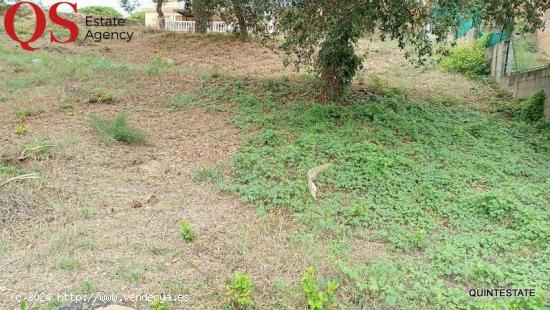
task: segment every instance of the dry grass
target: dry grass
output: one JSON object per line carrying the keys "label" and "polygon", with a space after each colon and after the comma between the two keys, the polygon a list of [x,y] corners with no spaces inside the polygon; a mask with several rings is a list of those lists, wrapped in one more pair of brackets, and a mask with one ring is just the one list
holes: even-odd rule
{"label": "dry grass", "polygon": [[453,96],[457,104],[464,104],[482,109],[486,108],[490,98],[494,91],[490,86],[482,84],[467,77],[457,74],[445,72],[435,68],[433,64],[429,64],[426,66],[419,66],[405,58],[405,52],[399,49],[396,43],[391,41],[387,42],[383,42],[376,40],[372,41],[365,39],[359,42],[359,50],[367,55],[362,72],[367,84],[373,76],[381,78],[385,82],[392,87],[398,87],[408,91],[413,98],[430,101]]}
{"label": "dry grass", "polygon": [[[56,141],[65,141],[62,150],[47,160],[23,162],[22,167],[39,170],[44,177],[43,186],[39,193],[52,201],[51,211],[52,219],[47,226],[32,221],[19,224],[26,227],[19,236],[6,239],[5,251],[0,260],[3,271],[0,275],[0,308],[10,308],[16,306],[8,297],[11,292],[45,291],[55,293],[80,291],[84,282],[92,283],[96,291],[134,293],[159,293],[173,291],[191,295],[190,307],[208,309],[214,308],[225,302],[226,282],[235,270],[243,270],[251,274],[258,289],[256,299],[271,303],[278,291],[271,283],[297,283],[301,270],[311,263],[301,255],[300,244],[289,246],[287,240],[296,229],[290,220],[278,215],[258,217],[251,206],[243,206],[233,198],[192,180],[192,174],[198,167],[223,163],[240,146],[241,134],[220,112],[205,113],[200,109],[171,112],[168,104],[171,97],[186,93],[200,81],[205,68],[216,70],[227,56],[223,52],[211,59],[199,55],[193,65],[185,61],[209,39],[191,38],[192,45],[182,45],[188,50],[187,55],[181,50],[160,57],[173,57],[176,62],[173,67],[158,74],[128,76],[120,78],[116,86],[108,81],[81,79],[68,81],[61,79],[39,87],[29,88],[26,96],[10,95],[0,108],[0,132],[5,139],[1,142],[3,152],[15,157],[27,145],[39,138],[48,137]],[[149,136],[148,142],[145,146],[119,145],[105,145],[88,125],[88,117],[93,113],[109,118],[122,111],[128,112],[129,121]],[[152,57],[158,55],[154,47],[162,38],[162,33],[142,37],[135,45],[146,44],[147,50],[140,48],[143,53],[124,54],[118,44],[63,47],[62,54],[77,55],[90,48],[93,53],[139,65],[148,65]],[[84,104],[80,97],[72,101],[71,108],[60,108],[59,103],[67,98],[63,91],[69,84],[85,93],[94,88],[113,93],[117,100],[115,104],[107,105]],[[25,119],[30,128],[28,136],[15,136],[12,125],[20,122],[15,111],[19,108],[32,108],[35,102],[40,102],[45,112]],[[269,61],[267,66],[255,63],[248,67],[242,65],[249,56],[235,43],[231,45],[235,54],[242,53],[234,62],[237,72],[268,72],[275,61]],[[181,239],[178,229],[178,220],[183,218],[189,220],[197,235],[197,241],[187,245]],[[208,53],[231,41],[224,38],[214,38],[211,48],[205,47]],[[12,73],[11,69],[0,61],[0,71]],[[141,208],[133,208],[135,200],[140,202]],[[25,200],[14,198],[21,204]]]}
{"label": "dry grass", "polygon": [[140,35],[136,41],[132,43],[148,50],[151,53],[130,53],[129,49],[123,56],[127,61],[136,62],[146,62],[150,60],[151,54],[167,59],[175,64],[188,69],[219,71],[223,71],[260,77],[277,76],[284,74],[292,74],[291,70],[284,68],[281,59],[282,55],[255,42],[242,42],[232,37],[223,35],[213,35],[206,37],[192,34],[160,33],[146,36]]}
{"label": "dry grass", "polygon": [[39,226],[51,220],[52,210],[51,206],[47,199],[38,191],[31,186],[27,184],[12,183],[2,187],[0,191],[0,227],[3,239],[17,239],[25,232],[21,230],[21,225],[28,225]]}

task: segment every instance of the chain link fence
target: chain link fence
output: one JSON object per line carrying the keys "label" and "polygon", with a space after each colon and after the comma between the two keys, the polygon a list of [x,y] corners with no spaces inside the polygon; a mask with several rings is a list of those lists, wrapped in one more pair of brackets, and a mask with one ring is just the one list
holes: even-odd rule
{"label": "chain link fence", "polygon": [[512,35],[510,39],[510,46],[507,57],[507,67],[509,66],[511,72],[516,73],[530,71],[549,66],[550,64],[550,56],[545,53],[539,46],[539,41],[536,34],[523,34],[521,35]]}

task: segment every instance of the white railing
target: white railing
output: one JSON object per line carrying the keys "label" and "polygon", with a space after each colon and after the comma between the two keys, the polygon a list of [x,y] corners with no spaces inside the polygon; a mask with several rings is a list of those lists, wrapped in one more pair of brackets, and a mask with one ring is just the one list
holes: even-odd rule
{"label": "white railing", "polygon": [[[196,32],[196,25],[195,21],[176,21],[166,20],[165,22],[166,30],[170,31],[187,32]],[[226,33],[233,32],[234,26],[230,24],[223,22],[217,21],[212,22],[207,22],[207,32],[220,33]],[[274,23],[268,23],[266,31],[270,34],[275,32],[276,28]]]}
{"label": "white railing", "polygon": [[233,30],[233,26],[224,22],[215,21],[213,22],[209,22],[208,25],[208,32],[221,33],[232,32]]}
{"label": "white railing", "polygon": [[195,22],[193,21],[166,21],[166,30],[172,31],[187,32],[195,32]]}
{"label": "white railing", "polygon": [[[195,21],[176,21],[166,20],[166,30],[170,31],[187,32],[196,32],[196,25]],[[207,27],[207,32],[222,33],[233,32],[233,25],[223,22],[215,22],[208,22]]]}

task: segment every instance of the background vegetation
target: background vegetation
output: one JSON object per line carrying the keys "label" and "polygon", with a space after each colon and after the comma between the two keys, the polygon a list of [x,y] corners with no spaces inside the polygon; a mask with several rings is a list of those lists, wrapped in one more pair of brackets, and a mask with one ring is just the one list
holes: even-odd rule
{"label": "background vegetation", "polygon": [[117,17],[121,18],[122,14],[111,7],[97,6],[89,6],[87,7],[80,8],[79,7],[78,12],[82,14],[87,14],[97,16],[113,17]]}
{"label": "background vegetation", "polygon": [[442,57],[440,64],[442,68],[449,71],[463,74],[472,77],[480,77],[487,76],[490,72],[490,65],[487,60],[485,55],[486,45],[488,37],[487,36],[473,41],[460,42],[458,46],[453,47],[448,51],[448,55]]}

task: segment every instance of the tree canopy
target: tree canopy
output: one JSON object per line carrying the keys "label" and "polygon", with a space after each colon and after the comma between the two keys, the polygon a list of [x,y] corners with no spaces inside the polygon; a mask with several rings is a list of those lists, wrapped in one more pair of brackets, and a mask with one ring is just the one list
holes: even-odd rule
{"label": "tree canopy", "polygon": [[247,39],[249,32],[258,33],[265,33],[267,22],[270,17],[272,12],[276,5],[276,2],[269,0],[195,0],[191,2],[192,11],[197,21],[197,31],[202,32],[206,32],[206,21],[210,20],[213,15],[217,14],[223,18],[226,22],[236,24],[235,32],[242,40]]}
{"label": "tree canopy", "polygon": [[120,0],[120,4],[123,9],[129,14],[131,14],[135,12],[135,11],[139,6],[139,0]]}

